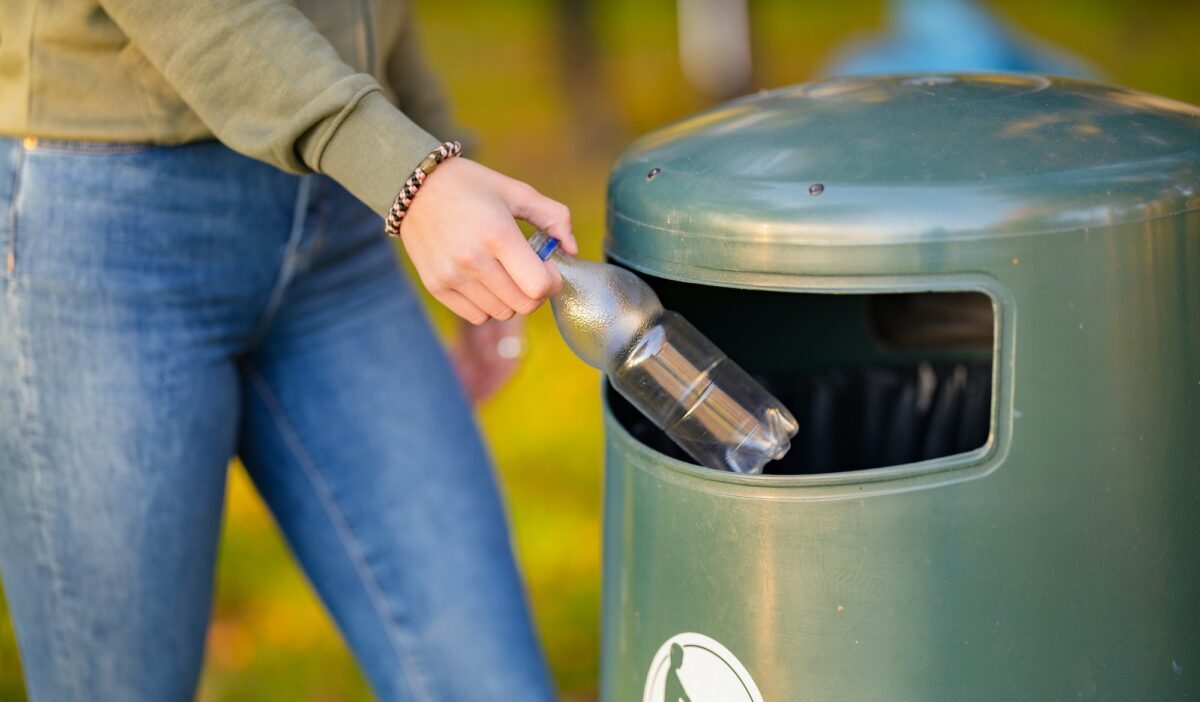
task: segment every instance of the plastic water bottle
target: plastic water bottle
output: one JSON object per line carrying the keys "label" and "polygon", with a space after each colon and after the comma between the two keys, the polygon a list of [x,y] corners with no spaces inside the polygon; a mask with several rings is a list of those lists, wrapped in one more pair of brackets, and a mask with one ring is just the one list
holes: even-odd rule
{"label": "plastic water bottle", "polygon": [[568,346],[585,362],[607,373],[611,385],[703,466],[742,473],[760,473],[768,461],[781,459],[790,447],[790,440],[799,427],[792,413],[681,316],[663,308],[655,292],[635,274],[613,265],[575,259],[559,250],[558,241],[540,230],[529,241],[542,260],[552,260],[562,275],[564,288],[550,299],[556,322]]}

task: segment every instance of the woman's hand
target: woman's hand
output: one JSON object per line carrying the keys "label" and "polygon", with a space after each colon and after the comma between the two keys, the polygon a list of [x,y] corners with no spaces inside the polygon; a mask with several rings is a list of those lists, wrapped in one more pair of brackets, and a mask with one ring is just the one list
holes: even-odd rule
{"label": "woman's hand", "polygon": [[514,219],[527,221],[558,239],[569,254],[578,253],[571,229],[569,208],[536,192],[532,187],[464,158],[452,158],[438,165],[422,185],[400,226],[401,239],[424,285],[435,298],[463,318],[478,326],[490,318],[508,320],[518,313],[526,315],[561,287],[561,279],[555,267],[540,260],[525,240]]}
{"label": "woman's hand", "polygon": [[450,352],[450,357],[461,383],[469,398],[476,404],[485,401],[501,388],[512,376],[519,364],[520,357],[524,350],[524,317],[516,316],[506,321],[493,320],[478,326],[463,323],[457,340]]}

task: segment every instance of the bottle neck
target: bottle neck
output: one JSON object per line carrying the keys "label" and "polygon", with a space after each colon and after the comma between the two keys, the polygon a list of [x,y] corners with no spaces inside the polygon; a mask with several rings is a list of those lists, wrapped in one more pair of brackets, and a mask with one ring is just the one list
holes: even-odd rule
{"label": "bottle neck", "polygon": [[545,261],[549,260],[559,252],[559,241],[544,231],[538,230],[528,240],[530,245],[541,260]]}

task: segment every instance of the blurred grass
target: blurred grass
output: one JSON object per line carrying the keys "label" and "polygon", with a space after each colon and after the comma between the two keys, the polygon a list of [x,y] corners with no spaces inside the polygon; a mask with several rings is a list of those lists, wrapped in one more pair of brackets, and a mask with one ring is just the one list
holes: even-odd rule
{"label": "blurred grass", "polygon": [[[547,0],[423,2],[417,6],[429,59],[445,79],[460,119],[480,138],[479,159],[571,205],[584,256],[599,257],[603,232],[604,187],[608,169],[623,144],[638,134],[703,107],[706,101],[685,85],[676,60],[674,4],[665,0],[607,0],[593,8],[600,67],[591,81],[563,72],[557,6]],[[539,629],[560,687],[569,700],[594,699],[598,665],[601,453],[598,375],[572,357],[560,340],[545,308],[529,319],[529,356],[515,380],[481,410],[481,420],[504,483],[518,555],[525,573]],[[199,700],[206,702],[310,700],[327,702],[369,699],[369,692],[355,664],[300,573],[242,471],[235,466],[230,481],[224,539],[218,570],[218,591]],[[1200,66],[1191,47],[1200,17],[1188,3],[1067,0],[1058,3],[1008,0],[992,4],[1007,19],[1093,62],[1114,82],[1200,104]],[[786,0],[751,0],[757,86],[773,87],[810,79],[834,45],[852,34],[880,27],[884,18],[881,3],[799,3]],[[24,699],[7,610],[0,606],[0,701]],[[454,327],[447,312],[435,308],[436,323],[447,333]]]}

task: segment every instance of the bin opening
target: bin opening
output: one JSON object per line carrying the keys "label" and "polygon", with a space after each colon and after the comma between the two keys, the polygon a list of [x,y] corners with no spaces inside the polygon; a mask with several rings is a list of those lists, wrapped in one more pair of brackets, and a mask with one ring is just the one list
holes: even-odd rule
{"label": "bin opening", "polygon": [[[963,291],[905,293],[826,294],[734,289],[671,281],[639,273],[657,292],[666,308],[679,312],[785,404],[801,424],[786,458],[766,465],[767,474],[809,474],[845,472],[922,461],[971,451],[985,445],[991,432],[994,314],[992,299],[985,292]],[[670,457],[692,462],[686,454],[610,387],[605,390],[614,416],[637,440]]]}

